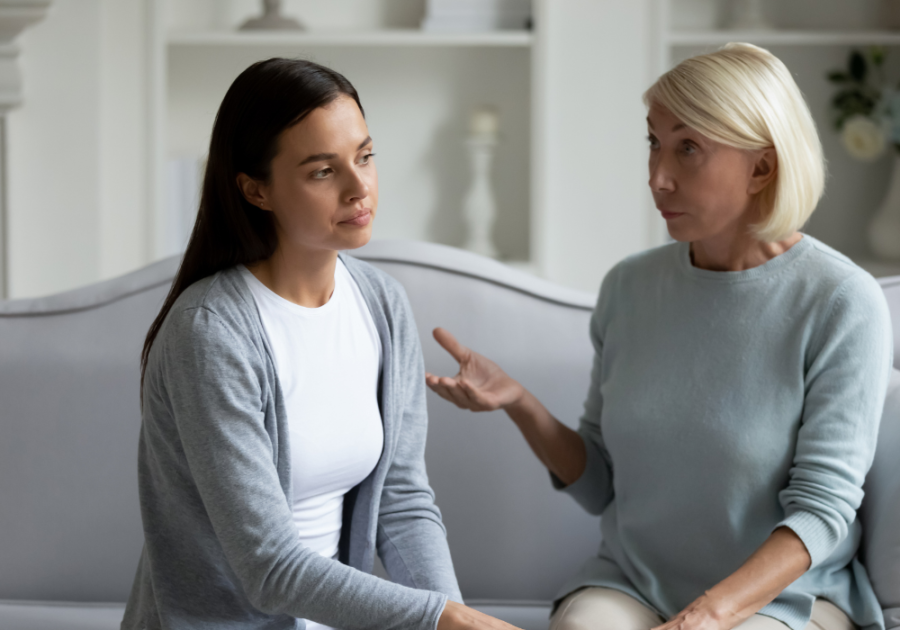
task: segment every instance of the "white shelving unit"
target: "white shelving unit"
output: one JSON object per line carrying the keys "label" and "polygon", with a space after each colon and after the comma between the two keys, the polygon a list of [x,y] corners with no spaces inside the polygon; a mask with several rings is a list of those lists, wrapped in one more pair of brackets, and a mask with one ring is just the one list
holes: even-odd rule
{"label": "white shelving unit", "polygon": [[436,33],[410,29],[385,29],[368,31],[270,32],[175,31],[168,34],[167,40],[170,47],[202,46],[246,46],[251,47],[280,46],[294,46],[298,47],[321,46],[369,47],[374,46],[399,47],[530,47],[534,38],[532,32],[503,31],[480,33]]}
{"label": "white shelving unit", "polygon": [[[855,0],[851,2],[822,2],[815,6],[797,7],[802,2],[788,3],[769,2],[766,6],[767,18],[777,27],[771,30],[746,31],[723,28],[712,30],[679,30],[673,27],[675,11],[682,10],[682,0],[656,0],[656,75],[661,74],[682,59],[715,49],[730,42],[748,42],[771,50],[790,68],[806,98],[818,126],[829,164],[829,178],[825,196],[807,227],[808,232],[851,257],[875,275],[900,274],[900,262],[876,261],[867,247],[865,230],[886,189],[890,172],[889,159],[873,164],[863,164],[852,160],[843,149],[830,121],[829,102],[835,88],[826,79],[826,71],[844,67],[850,49],[879,45],[888,48],[887,76],[894,83],[900,76],[900,31],[883,30],[875,0]],[[728,3],[723,1],[716,7],[711,1],[709,6],[718,9],[720,23],[726,23]],[[662,232],[656,235],[657,242],[662,242],[666,235]]]}
{"label": "white shelving unit", "polygon": [[149,32],[150,172],[146,174],[151,195],[156,259],[169,236],[165,180],[168,159],[198,157],[205,151],[215,112],[229,84],[249,63],[275,56],[303,56],[341,71],[359,91],[378,154],[380,198],[374,237],[430,240],[458,246],[464,242],[462,203],[470,177],[464,142],[471,110],[489,104],[500,112],[500,135],[493,178],[499,208],[494,239],[504,262],[574,288],[596,291],[604,275],[617,261],[652,244],[649,216],[642,210],[647,198],[640,94],[649,79],[649,8],[656,0],[615,3],[578,0],[533,0],[533,32],[427,33],[414,28],[421,18],[425,0],[343,0],[318,4],[310,0],[285,0],[285,10],[307,23],[306,33],[236,33],[236,24],[259,10],[259,0],[153,0]]}
{"label": "white shelving unit", "polygon": [[[470,178],[464,142],[471,110],[482,105],[493,105],[500,113],[500,142],[496,154],[493,182],[499,208],[494,238],[503,259],[520,269],[542,274],[540,246],[532,237],[539,205],[533,201],[533,172],[541,168],[532,161],[531,141],[540,125],[532,99],[540,80],[534,61],[538,31],[505,31],[462,33],[424,32],[415,28],[316,28],[295,32],[239,32],[233,15],[230,29],[214,23],[198,24],[196,16],[222,10],[207,0],[159,0],[153,18],[153,109],[151,137],[160,138],[153,152],[156,257],[173,252],[172,226],[181,221],[172,213],[165,180],[170,159],[203,158],[217,107],[232,80],[252,62],[275,56],[308,58],[341,71],[359,91],[378,153],[380,188],[380,210],[373,237],[430,240],[460,246],[465,236],[461,204]],[[178,14],[193,16],[193,20],[179,22]]]}

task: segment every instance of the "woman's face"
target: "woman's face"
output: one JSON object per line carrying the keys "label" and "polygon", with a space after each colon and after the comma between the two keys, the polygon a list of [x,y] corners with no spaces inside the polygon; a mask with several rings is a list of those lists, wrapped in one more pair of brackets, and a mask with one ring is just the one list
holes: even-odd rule
{"label": "woman's face", "polygon": [[754,198],[769,182],[774,174],[774,150],[748,151],[734,148],[712,140],[685,125],[665,107],[653,103],[647,116],[649,137],[649,183],[656,206],[666,221],[668,230],[673,239],[680,241],[701,241],[728,233],[748,233],[748,227],[760,219]]}
{"label": "woman's face", "polygon": [[348,96],[342,96],[326,106],[314,110],[300,122],[282,132],[279,137],[278,151],[271,164],[271,175],[268,182],[241,181],[241,187],[250,202],[274,213],[279,237],[279,247],[306,250],[341,250],[359,248],[370,240],[378,199],[378,185],[372,142],[364,119],[355,101]]}

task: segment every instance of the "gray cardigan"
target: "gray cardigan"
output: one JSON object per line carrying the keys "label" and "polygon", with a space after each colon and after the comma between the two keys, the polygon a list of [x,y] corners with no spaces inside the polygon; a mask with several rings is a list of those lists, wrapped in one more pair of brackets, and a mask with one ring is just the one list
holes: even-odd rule
{"label": "gray cardigan", "polygon": [[[194,283],[176,300],[151,349],[146,372],[138,462],[140,497],[145,543],[122,625],[123,630],[170,628],[263,629],[304,629],[302,617],[345,630],[361,628],[434,630],[448,598],[461,601],[442,522],[426,473],[424,456],[427,428],[423,359],[411,309],[400,283],[362,261],[341,256],[362,291],[380,335],[384,360],[379,395],[385,436],[383,453],[374,471],[346,497],[339,562],[325,558],[302,546],[292,520],[288,428],[284,402],[273,359],[252,294],[234,267]],[[393,582],[370,575],[376,549]]]}

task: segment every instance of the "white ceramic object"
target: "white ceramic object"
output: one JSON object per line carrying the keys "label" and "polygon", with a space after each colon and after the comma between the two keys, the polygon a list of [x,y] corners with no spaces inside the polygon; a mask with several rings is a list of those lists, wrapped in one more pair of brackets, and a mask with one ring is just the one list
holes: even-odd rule
{"label": "white ceramic object", "polygon": [[775,27],[765,18],[764,0],[732,0],[731,13],[731,19],[729,25],[730,29],[741,30],[771,30]]}
{"label": "white ceramic object", "polygon": [[263,15],[257,18],[251,18],[246,21],[240,26],[240,30],[301,30],[304,28],[297,20],[281,15],[281,0],[263,0]]}
{"label": "white ceramic object", "polygon": [[485,256],[497,258],[498,252],[493,242],[493,228],[496,217],[496,205],[494,193],[491,184],[491,176],[494,152],[497,142],[497,131],[500,123],[496,112],[490,108],[475,110],[470,120],[470,136],[466,142],[469,152],[472,178],[470,188],[465,198],[463,208],[467,231],[466,249]]}
{"label": "white ceramic object", "polygon": [[719,0],[675,0],[672,5],[671,16],[673,30],[682,31],[705,31],[717,29],[719,22]]}
{"label": "white ceramic object", "polygon": [[873,253],[881,259],[888,260],[900,260],[900,155],[895,154],[892,176],[888,191],[880,208],[869,226],[869,240]]}

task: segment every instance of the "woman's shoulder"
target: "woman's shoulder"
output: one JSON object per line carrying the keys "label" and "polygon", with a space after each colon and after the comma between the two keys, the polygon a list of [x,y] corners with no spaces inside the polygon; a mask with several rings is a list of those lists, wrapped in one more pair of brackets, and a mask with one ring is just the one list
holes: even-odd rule
{"label": "woman's shoulder", "polygon": [[832,302],[839,301],[851,305],[856,304],[865,309],[877,304],[880,308],[885,302],[883,291],[875,278],[845,255],[811,236],[805,234],[804,238],[809,240],[809,255],[804,258],[801,265],[802,272],[799,278],[804,284],[815,286],[820,296]]}
{"label": "woman's shoulder", "polygon": [[214,337],[226,332],[237,339],[249,337],[245,333],[256,328],[255,307],[248,289],[237,268],[233,267],[213,274],[194,282],[183,291],[174,302],[160,332],[161,336],[172,339],[176,346],[186,342],[198,342],[207,337]]}

